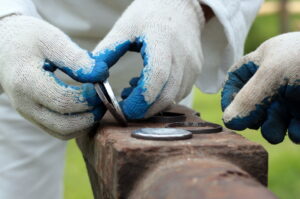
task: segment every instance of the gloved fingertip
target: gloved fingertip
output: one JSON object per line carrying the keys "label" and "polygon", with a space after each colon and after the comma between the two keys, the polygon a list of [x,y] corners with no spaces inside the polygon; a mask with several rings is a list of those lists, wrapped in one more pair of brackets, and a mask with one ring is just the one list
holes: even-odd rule
{"label": "gloved fingertip", "polygon": [[102,118],[106,112],[106,108],[103,106],[99,106],[97,107],[90,112],[92,113],[94,117],[94,121],[97,122],[99,122]]}
{"label": "gloved fingertip", "polygon": [[131,93],[133,89],[133,87],[129,87],[124,89],[123,90],[121,94],[121,98],[123,99],[126,99]]}
{"label": "gloved fingertip", "polygon": [[267,110],[267,114],[266,119],[263,124],[261,129],[262,135],[266,140],[272,144],[277,144],[282,142],[283,141],[287,131],[290,118],[288,114],[287,109],[285,105],[280,99],[273,101]]}
{"label": "gloved fingertip", "polygon": [[131,85],[129,86],[136,87],[140,78],[141,77],[135,77],[131,79],[129,83]]}
{"label": "gloved fingertip", "polygon": [[223,121],[226,127],[233,130],[237,130],[242,131],[240,130],[245,130],[247,127],[243,121],[243,119],[241,118],[235,118],[229,121],[225,121],[223,118]]}
{"label": "gloved fingertip", "polygon": [[151,105],[147,103],[143,95],[141,94],[144,92],[142,88],[140,87],[138,87],[134,89],[133,90],[129,97],[121,102],[120,105],[121,107],[123,112],[127,119],[131,120],[138,119],[143,119]]}
{"label": "gloved fingertip", "polygon": [[266,113],[265,115],[265,111],[262,107],[258,106],[257,106],[255,110],[251,111],[247,116],[243,116],[243,117],[238,115],[232,116],[226,109],[223,115],[223,119],[225,126],[231,129],[236,130],[244,130],[247,128],[257,128],[259,124],[263,124],[262,123],[265,119]]}
{"label": "gloved fingertip", "polygon": [[275,122],[275,121],[268,120],[262,125],[261,130],[262,135],[269,143],[273,144],[277,144],[281,143],[284,139],[287,128],[287,126],[285,122],[284,121],[280,122],[280,121]]}
{"label": "gloved fingertip", "polygon": [[288,135],[289,137],[294,143],[299,144],[300,144],[300,121],[296,119],[292,119],[289,125],[288,130]]}
{"label": "gloved fingertip", "polygon": [[265,98],[261,103],[256,105],[254,110],[249,111],[247,115],[241,115],[241,113],[246,114],[242,112],[245,111],[239,106],[230,105],[224,112],[223,117],[224,124],[229,128],[235,130],[243,130],[247,128],[251,128],[256,127],[264,121],[265,121],[267,113],[267,109],[270,102],[269,98]]}

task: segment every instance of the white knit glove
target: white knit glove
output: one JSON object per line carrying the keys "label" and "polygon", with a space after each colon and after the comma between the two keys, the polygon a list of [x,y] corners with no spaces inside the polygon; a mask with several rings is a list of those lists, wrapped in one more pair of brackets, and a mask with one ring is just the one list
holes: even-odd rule
{"label": "white knit glove", "polygon": [[[14,108],[22,115],[29,120],[37,124],[51,134],[62,139],[68,139],[74,137],[92,127],[94,123],[100,119],[106,110],[97,96],[92,84],[83,84],[80,86],[74,86],[68,85],[58,79],[53,72],[57,67],[75,79],[82,82],[96,82],[106,78],[108,74],[100,71],[105,67],[86,51],[82,50],[67,37],[63,32],[49,24],[37,18],[25,16],[8,16],[0,20],[0,82],[4,91],[9,97]],[[44,64],[47,59],[49,64]],[[103,76],[99,76],[100,72]]]}
{"label": "white knit glove", "polygon": [[265,42],[255,51],[247,55],[231,68],[222,94],[222,108],[225,110],[223,120],[227,127],[238,130],[242,130],[246,128],[250,128],[257,129],[261,127],[262,134],[270,143],[275,144],[282,142],[287,131],[291,140],[296,143],[300,143],[300,60],[299,56],[300,50],[300,32],[295,32],[281,35],[273,38]]}
{"label": "white knit glove", "polygon": [[202,48],[200,40],[202,28],[205,20],[200,4],[197,0],[135,0],[127,9],[116,23],[109,33],[98,45],[94,50],[94,54],[100,57],[110,67],[114,65],[122,55],[129,51],[133,51],[140,52],[144,62],[144,68],[139,78],[133,78],[130,82],[131,87],[123,90],[122,97],[124,100],[120,103],[123,111],[128,119],[137,119],[146,118],[164,109],[168,106],[179,101],[189,94],[195,81],[201,70],[202,64]]}

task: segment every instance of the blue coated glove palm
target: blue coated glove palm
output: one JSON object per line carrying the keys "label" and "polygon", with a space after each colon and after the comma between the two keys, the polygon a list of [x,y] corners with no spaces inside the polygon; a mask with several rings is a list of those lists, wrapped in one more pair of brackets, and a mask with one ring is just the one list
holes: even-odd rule
{"label": "blue coated glove palm", "polygon": [[296,143],[300,143],[300,61],[299,57],[300,47],[300,33],[289,33],[278,36],[271,39],[262,44],[257,50],[245,56],[236,64],[230,70],[222,94],[222,108],[224,112],[223,121],[227,127],[236,130],[243,130],[247,128],[256,129],[261,127],[261,131],[264,138],[274,145],[283,141],[287,131],[291,140]]}

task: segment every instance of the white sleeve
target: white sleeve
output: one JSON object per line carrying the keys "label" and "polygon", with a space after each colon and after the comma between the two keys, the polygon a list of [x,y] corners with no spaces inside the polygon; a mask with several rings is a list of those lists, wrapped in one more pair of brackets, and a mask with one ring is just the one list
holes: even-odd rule
{"label": "white sleeve", "polygon": [[215,93],[219,91],[225,79],[229,67],[243,55],[245,40],[251,25],[263,1],[264,0],[200,0],[201,3],[207,5],[213,10],[216,17],[213,18],[206,24],[202,34],[202,41],[204,58],[204,62],[201,74],[197,80],[196,85],[199,88],[204,92],[209,93]]}
{"label": "white sleeve", "polygon": [[0,18],[8,15],[15,14],[27,15],[30,16],[39,17],[39,16],[33,3],[31,0],[0,0]]}

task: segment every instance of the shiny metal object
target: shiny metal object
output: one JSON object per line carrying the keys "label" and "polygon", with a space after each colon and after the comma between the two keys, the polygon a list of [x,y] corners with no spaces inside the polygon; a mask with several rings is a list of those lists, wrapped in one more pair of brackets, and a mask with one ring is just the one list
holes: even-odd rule
{"label": "shiny metal object", "polygon": [[184,129],[168,128],[142,128],[132,132],[131,136],[135,138],[149,140],[163,140],[168,141],[177,140],[181,140],[188,139],[192,138],[192,134],[190,131],[182,130]]}
{"label": "shiny metal object", "polygon": [[151,117],[146,119],[134,120],[129,120],[132,122],[141,123],[169,123],[180,122],[184,122],[186,119],[186,115],[182,113],[172,112],[161,112]]}
{"label": "shiny metal object", "polygon": [[181,113],[169,112],[162,112],[160,113],[159,113],[148,119],[149,122],[158,123],[165,123],[178,122],[182,122],[186,120],[186,118],[185,114]]}
{"label": "shiny metal object", "polygon": [[116,120],[117,122],[123,126],[127,126],[127,122],[125,117],[114,94],[112,89],[108,81],[109,80],[107,80],[103,82],[103,90],[98,82],[97,84],[96,82],[95,87],[96,91],[102,101],[112,115]]}
{"label": "shiny metal object", "polygon": [[174,122],[176,123],[171,123],[166,125],[165,127],[170,128],[177,128],[186,130],[191,132],[194,134],[204,134],[217,133],[222,132],[223,128],[222,126],[214,123],[206,122]]}

